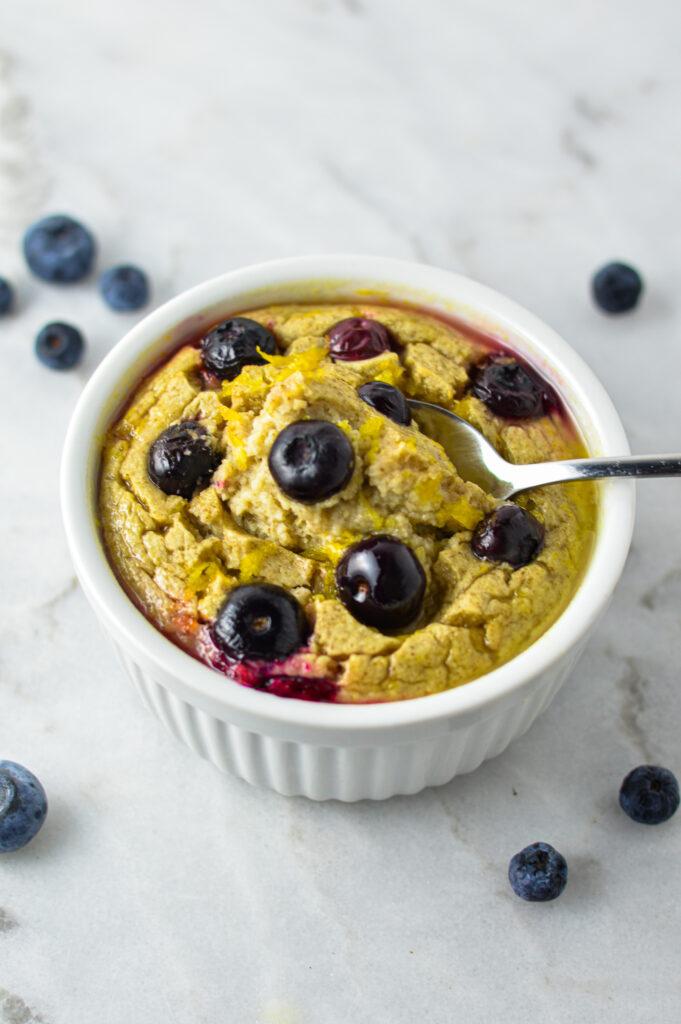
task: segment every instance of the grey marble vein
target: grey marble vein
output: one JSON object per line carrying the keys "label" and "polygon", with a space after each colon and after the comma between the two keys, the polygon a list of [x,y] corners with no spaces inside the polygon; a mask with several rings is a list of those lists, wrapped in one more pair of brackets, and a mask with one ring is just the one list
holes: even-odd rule
{"label": "grey marble vein", "polygon": [[17,927],[17,922],[9,912],[0,906],[0,933],[8,932]]}
{"label": "grey marble vein", "polygon": [[0,232],[8,239],[30,219],[47,199],[50,185],[49,175],[32,142],[30,101],[15,85],[16,63],[13,53],[3,48],[0,52]]}
{"label": "grey marble vein", "polygon": [[645,666],[633,657],[624,657],[622,673],[616,683],[621,697],[620,719],[625,734],[640,756],[647,762],[653,760],[648,739],[642,722],[646,711],[649,682]]}
{"label": "grey marble vein", "polygon": [[9,992],[5,989],[0,987],[0,1024],[47,1024],[46,1019],[41,1015],[33,1011],[22,998]]}

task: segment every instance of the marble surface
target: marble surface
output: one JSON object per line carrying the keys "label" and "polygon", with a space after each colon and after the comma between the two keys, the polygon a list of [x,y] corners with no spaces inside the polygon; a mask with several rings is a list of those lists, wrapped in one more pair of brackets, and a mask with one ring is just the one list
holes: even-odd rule
{"label": "marble surface", "polygon": [[[598,372],[622,414],[634,451],[679,450],[680,241],[678,192],[681,134],[678,50],[681,9],[667,0],[576,0],[572,3],[353,0],[175,0],[86,5],[80,0],[4,0],[0,13],[0,270],[18,286],[17,313],[0,323],[0,378],[3,466],[0,756],[30,765],[49,791],[47,826],[30,846],[0,862],[0,1024],[158,1023],[301,1024],[525,1021],[673,1022],[679,1018],[681,816],[656,830],[632,824],[616,806],[620,780],[633,765],[652,760],[681,772],[681,630],[681,481],[642,482],[633,550],[614,600],[571,680],[528,734],[498,759],[440,789],[380,804],[320,805],[263,792],[219,773],[173,741],[136,701],[74,580],[60,524],[56,478],[63,433],[77,395],[99,359],[136,318],[107,311],[95,283],[58,290],[31,279],[19,255],[22,229],[43,212],[71,211],[93,227],[100,242],[100,266],[132,259],[150,270],[156,303],[224,269],[283,255],[345,250],[414,258],[468,274],[518,299],[556,327]],[[562,899],[547,905],[524,905],[508,889],[509,856],[536,838],[556,844],[569,861],[570,879]],[[641,308],[628,318],[607,318],[592,308],[587,291],[591,270],[614,257],[640,266],[648,284]],[[43,322],[63,317],[88,334],[88,359],[72,374],[52,374],[34,361],[32,339]]]}

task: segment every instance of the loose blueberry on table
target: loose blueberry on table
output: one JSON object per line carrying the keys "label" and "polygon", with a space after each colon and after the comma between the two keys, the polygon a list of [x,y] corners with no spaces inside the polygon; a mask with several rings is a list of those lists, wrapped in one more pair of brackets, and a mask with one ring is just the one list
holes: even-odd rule
{"label": "loose blueberry on table", "polygon": [[341,321],[332,326],[327,333],[329,341],[328,350],[332,359],[342,361],[352,361],[370,359],[391,349],[392,336],[388,328],[377,320],[353,317]]}
{"label": "loose blueberry on table", "polygon": [[70,283],[82,280],[89,274],[94,263],[96,248],[92,234],[79,222],[69,216],[61,215],[53,215],[40,220],[28,229],[23,239],[23,250],[28,266],[37,277],[52,283]]}
{"label": "loose blueberry on table", "polygon": [[36,776],[23,766],[11,761],[0,761],[0,853],[16,851],[26,845],[37,833],[44,822],[47,811],[47,801],[45,791]]}
{"label": "loose blueberry on table", "polygon": [[410,547],[398,539],[388,535],[375,535],[363,539],[346,550],[336,569],[336,582],[339,598],[351,614],[360,622],[383,631],[399,630],[413,622],[420,610],[426,587],[426,576],[420,562]]}
{"label": "loose blueberry on table", "polygon": [[613,262],[604,266],[593,276],[591,284],[592,295],[595,302],[603,311],[614,314],[628,312],[638,304],[643,288],[643,283],[639,274],[632,266],[619,262]]}
{"label": "loose blueberry on table", "polygon": [[515,568],[525,565],[535,559],[542,549],[544,540],[544,527],[535,517],[519,506],[509,504],[500,507],[481,520],[473,534],[471,546],[474,555],[483,561],[505,562]]}
{"label": "loose blueberry on table", "polygon": [[268,457],[268,465],[273,478],[284,494],[296,501],[309,504],[321,501],[342,490],[351,479],[354,466],[354,455],[352,446],[343,431],[333,423],[322,420],[309,420],[292,423],[282,430],[274,441]]}
{"label": "loose blueberry on table", "polygon": [[261,365],[267,362],[260,352],[270,355],[276,354],[276,342],[272,333],[265,327],[256,321],[243,317],[234,317],[223,322],[211,330],[201,341],[201,348],[204,366],[207,372],[222,380],[234,380],[246,365]]}
{"label": "loose blueberry on table", "polygon": [[544,415],[557,401],[548,385],[528,368],[512,358],[498,357],[476,368],[472,373],[472,390],[474,395],[482,401],[491,412],[502,417],[515,419],[522,418],[533,418]]}
{"label": "loose blueberry on table", "polygon": [[524,848],[511,859],[508,872],[509,882],[515,894],[527,901],[543,902],[555,899],[563,892],[567,882],[568,868],[564,857],[552,845],[542,842],[536,842]]}
{"label": "loose blueberry on table", "polygon": [[220,463],[221,456],[215,439],[209,435],[203,426],[194,420],[173,425],[162,432],[149,449],[147,469],[151,481],[166,494],[190,499],[197,488],[205,486]]}
{"label": "loose blueberry on table", "polygon": [[84,350],[84,340],[80,331],[75,327],[69,324],[61,322],[56,322],[45,325],[36,336],[35,345],[36,357],[47,367],[58,370],[67,370],[76,366],[81,360]]}
{"label": "loose blueberry on table", "polygon": [[4,278],[0,276],[0,317],[10,312],[12,308],[14,300],[14,291],[10,283]]}
{"label": "loose blueberry on table", "polygon": [[273,584],[263,583],[259,584],[245,584],[235,587],[224,602],[211,629],[212,638],[217,647],[228,657],[239,661],[247,659],[278,661],[283,660],[300,648],[307,641],[308,627],[304,613],[298,602],[283,588]]}
{"label": "loose blueberry on table", "polygon": [[411,415],[407,401],[402,393],[395,387],[386,382],[378,381],[371,381],[360,386],[357,392],[360,399],[380,413],[400,425],[409,425],[411,421]]}
{"label": "loose blueberry on table", "polygon": [[149,286],[147,277],[140,268],[130,265],[119,265],[111,268],[104,273],[100,280],[100,293],[109,307],[116,311],[124,312],[138,310],[148,303],[149,293]]}
{"label": "loose blueberry on table", "polygon": [[619,795],[620,806],[630,818],[639,823],[650,825],[660,824],[671,818],[678,808],[680,801],[680,794],[678,781],[672,772],[660,766],[641,765],[629,772],[622,782]]}

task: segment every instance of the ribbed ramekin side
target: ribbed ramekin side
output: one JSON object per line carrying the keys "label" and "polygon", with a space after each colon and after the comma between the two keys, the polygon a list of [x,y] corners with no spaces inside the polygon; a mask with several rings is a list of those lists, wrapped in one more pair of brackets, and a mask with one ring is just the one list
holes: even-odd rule
{"label": "ribbed ramekin side", "polygon": [[580,652],[572,652],[543,676],[531,694],[510,707],[497,708],[494,714],[432,737],[381,745],[324,745],[296,742],[248,730],[224,721],[180,698],[142,667],[115,642],[116,651],[144,704],[158,717],[172,735],[221,769],[258,786],[272,789],[284,795],[301,795],[314,800],[338,799],[349,803],[363,799],[381,800],[396,795],[414,794],[429,786],[442,785],[454,777],[474,770],[485,760],[502,752],[512,741],[526,731],[556,693]]}

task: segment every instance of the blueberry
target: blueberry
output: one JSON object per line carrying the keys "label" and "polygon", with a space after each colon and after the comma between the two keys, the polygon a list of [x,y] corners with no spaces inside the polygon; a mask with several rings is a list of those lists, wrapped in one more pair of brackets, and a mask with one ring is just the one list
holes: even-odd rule
{"label": "blueberry", "polygon": [[190,499],[196,489],[205,486],[222,459],[216,442],[197,421],[187,421],[174,425],[163,431],[150,447],[147,462],[148,474],[153,483],[166,494]]}
{"label": "blueberry", "polygon": [[591,284],[592,294],[595,303],[603,310],[610,313],[620,313],[629,311],[637,305],[643,289],[643,282],[638,272],[629,265],[618,262],[613,262],[604,266],[594,274]]}
{"label": "blueberry", "polygon": [[549,844],[541,842],[535,842],[517,853],[510,861],[508,875],[510,884],[515,894],[527,901],[543,902],[552,900],[560,896],[566,886],[568,870],[565,858]]}
{"label": "blueberry", "polygon": [[672,772],[662,767],[650,765],[642,765],[629,772],[622,782],[619,795],[620,805],[627,815],[637,822],[650,825],[659,824],[669,819],[678,809],[680,800],[679,786],[677,780]]}
{"label": "blueberry", "polygon": [[521,507],[510,504],[500,507],[481,520],[473,534],[471,546],[474,555],[483,561],[505,562],[515,568],[525,565],[537,557],[543,546],[544,536],[544,527],[537,519]]}
{"label": "blueberry", "polygon": [[0,316],[4,315],[10,312],[12,308],[14,300],[14,291],[10,283],[4,278],[0,277]]}
{"label": "blueberry", "polygon": [[54,283],[69,283],[81,280],[89,274],[95,259],[95,243],[92,235],[83,225],[69,216],[61,215],[53,215],[40,220],[29,228],[24,236],[23,245],[24,254],[29,267],[38,278]]}
{"label": "blueberry", "polygon": [[354,466],[354,454],[351,444],[341,429],[331,422],[320,420],[309,420],[292,423],[282,430],[273,443],[268,460],[269,469],[276,483],[287,496],[297,501],[308,504],[319,502],[343,489],[351,478]]}
{"label": "blueberry", "polygon": [[361,385],[358,389],[358,395],[364,402],[388,418],[401,425],[408,425],[411,421],[411,415],[407,401],[402,393],[395,387],[387,383],[379,381],[373,381]]}
{"label": "blueberry", "polygon": [[349,612],[361,623],[385,631],[399,630],[412,622],[418,616],[426,588],[426,577],[420,562],[409,546],[398,539],[387,535],[375,535],[366,538],[346,549],[336,569],[336,583],[340,599]]}
{"label": "blueberry", "polygon": [[23,847],[37,834],[45,819],[47,811],[47,801],[45,792],[41,784],[33,774],[21,765],[10,761],[0,761],[0,853],[14,851]]}
{"label": "blueberry", "polygon": [[508,418],[528,418],[542,416],[553,406],[557,404],[557,400],[548,384],[532,371],[515,360],[507,357],[496,357],[474,370],[472,377],[472,391],[486,406],[494,414]]}
{"label": "blueberry", "polygon": [[56,322],[45,325],[36,336],[35,345],[35,351],[38,358],[42,363],[52,369],[61,370],[71,369],[80,362],[84,351],[84,340],[80,331],[72,325],[60,322]]}
{"label": "blueberry", "polygon": [[392,337],[389,329],[379,322],[373,319],[352,317],[341,321],[332,326],[327,333],[329,339],[328,352],[334,360],[351,361],[368,359],[390,350]]}
{"label": "blueberry", "polygon": [[140,309],[147,303],[149,296],[149,289],[148,280],[143,271],[133,265],[119,265],[111,268],[104,273],[100,280],[100,292],[105,302],[115,311],[132,311]]}
{"label": "blueberry", "polygon": [[302,608],[294,598],[283,588],[272,583],[238,585],[232,590],[223,604],[211,629],[212,638],[220,650],[230,658],[240,661],[246,659],[282,661],[305,644],[308,633],[307,622]]}
{"label": "blueberry", "polygon": [[233,380],[240,372],[245,365],[259,365],[267,362],[257,349],[269,355],[276,354],[276,343],[273,334],[265,327],[256,321],[243,317],[234,317],[223,322],[214,328],[202,339],[201,346],[204,365],[207,371],[222,380]]}

